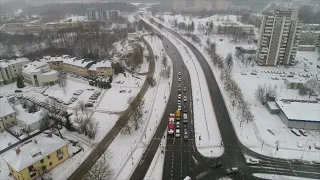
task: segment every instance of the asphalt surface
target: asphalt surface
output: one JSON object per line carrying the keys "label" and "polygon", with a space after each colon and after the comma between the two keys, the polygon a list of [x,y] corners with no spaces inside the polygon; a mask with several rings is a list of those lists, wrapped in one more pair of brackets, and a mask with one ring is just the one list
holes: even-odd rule
{"label": "asphalt surface", "polygon": [[[163,179],[183,179],[187,174],[193,179],[215,179],[226,176],[225,168],[234,167],[238,167],[240,171],[240,174],[230,175],[231,179],[261,179],[253,176],[252,173],[257,173],[276,174],[290,176],[295,176],[320,179],[320,165],[302,164],[294,164],[285,159],[273,158],[259,154],[245,147],[238,139],[235,132],[220,90],[210,67],[206,60],[198,50],[190,43],[183,38],[177,33],[168,28],[164,28],[181,40],[192,50],[200,64],[205,75],[213,105],[214,110],[222,138],[222,140],[225,151],[223,155],[217,158],[203,158],[195,148],[194,150],[194,132],[190,132],[191,139],[187,142],[183,142],[180,140],[174,140],[169,138],[167,142],[166,153],[163,172]],[[246,164],[243,154],[260,159],[260,164],[255,166],[250,166]],[[137,167],[135,171],[136,172],[138,168],[140,172],[147,172],[148,168],[153,158],[154,154],[149,154],[141,161],[144,162],[147,158],[150,163],[145,163],[143,167]],[[172,53],[176,54],[177,59],[171,58],[175,61],[181,61],[175,48],[168,42],[169,48],[166,49],[169,56],[171,57]],[[222,162],[223,166],[222,168],[216,169],[211,168],[210,165],[216,162]],[[170,98],[170,102],[174,103],[178,100],[171,96],[171,95],[176,96],[177,92],[172,88]],[[140,176],[131,177],[131,179],[143,179],[145,173],[141,173]],[[185,77],[182,82],[190,85],[190,77]],[[162,121],[168,121],[168,112],[167,110]],[[193,124],[191,127],[190,124],[193,120],[189,121],[189,131],[193,131]],[[167,39],[165,37],[162,42],[166,44]],[[179,66],[173,68],[179,71]],[[182,74],[187,73],[184,69]],[[173,83],[177,82],[174,78]],[[173,77],[176,77],[175,72]],[[190,113],[190,107],[188,111]],[[173,112],[174,108],[171,111]]]}
{"label": "asphalt surface", "polygon": [[[147,80],[145,80],[145,81],[139,92],[128,108],[127,108],[119,118],[115,125],[113,127],[107,134],[92,151],[82,163],[71,175],[68,179],[71,180],[78,180],[82,179],[85,175],[92,167],[95,163],[101,156],[106,150],[120,132],[129,119],[134,110],[136,109],[140,102],[143,98],[148,89],[150,84]],[[152,59],[149,64],[149,70],[146,79],[152,78],[154,73],[155,67],[155,63],[154,58],[150,58]],[[153,52],[150,45],[146,44],[150,55],[153,57]]]}

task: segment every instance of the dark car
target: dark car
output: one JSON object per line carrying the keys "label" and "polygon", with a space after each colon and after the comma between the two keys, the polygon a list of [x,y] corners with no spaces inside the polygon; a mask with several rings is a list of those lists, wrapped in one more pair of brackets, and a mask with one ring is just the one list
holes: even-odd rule
{"label": "dark car", "polygon": [[303,164],[303,160],[297,159],[292,159],[291,162],[293,164]]}
{"label": "dark car", "polygon": [[15,93],[21,93],[23,91],[21,90],[15,90]]}
{"label": "dark car", "polygon": [[231,167],[233,168],[226,169],[226,172],[229,176],[231,174],[235,174],[239,173],[239,169],[236,167]]}
{"label": "dark car", "polygon": [[91,103],[87,103],[86,102],[85,107],[93,107],[93,104]]}
{"label": "dark car", "polygon": [[222,163],[220,162],[218,162],[213,164],[212,163],[211,168],[215,168],[214,169],[222,167]]}

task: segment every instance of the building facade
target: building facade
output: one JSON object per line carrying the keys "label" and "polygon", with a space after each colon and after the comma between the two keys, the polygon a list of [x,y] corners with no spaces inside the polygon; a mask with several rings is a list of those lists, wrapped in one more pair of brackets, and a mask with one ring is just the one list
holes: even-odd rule
{"label": "building facade", "polygon": [[313,45],[319,47],[318,41],[320,38],[320,24],[304,24],[303,23],[302,28],[301,36],[299,44],[302,45]]}
{"label": "building facade", "polygon": [[110,10],[108,11],[100,9],[101,10],[97,9],[88,9],[87,12],[87,19],[90,20],[97,20],[102,21],[109,20],[113,20],[117,19],[120,15],[120,11],[116,10]]}
{"label": "building facade", "polygon": [[52,85],[56,83],[58,79],[58,72],[54,70],[50,69],[48,63],[43,61],[35,61],[26,65],[23,70],[22,73],[25,82],[32,85],[33,86],[37,86]]}
{"label": "building facade", "polygon": [[30,62],[27,58],[18,58],[15,60],[1,60],[0,63],[0,86],[6,84],[11,83],[16,80],[17,76],[22,73],[22,70],[24,66]]}
{"label": "building facade", "polygon": [[300,38],[301,28],[297,18],[292,16],[292,10],[276,10],[272,16],[264,16],[261,26],[260,30],[259,47],[257,53],[256,60],[259,65],[266,66],[289,65],[294,65],[297,50]]}
{"label": "building facade", "polygon": [[45,173],[51,170],[69,158],[67,143],[63,140],[53,134],[41,134],[37,136],[30,142],[20,145],[14,150],[9,151],[3,158],[7,164],[8,168],[15,179],[22,180],[33,180]]}
{"label": "building facade", "polygon": [[12,126],[17,124],[16,115],[16,113],[10,104],[7,98],[6,97],[2,97],[1,99],[0,97],[0,131],[4,130],[5,129],[10,128]]}
{"label": "building facade", "polygon": [[173,0],[172,3],[173,3],[172,6],[173,10],[178,11],[186,9],[186,0]]}

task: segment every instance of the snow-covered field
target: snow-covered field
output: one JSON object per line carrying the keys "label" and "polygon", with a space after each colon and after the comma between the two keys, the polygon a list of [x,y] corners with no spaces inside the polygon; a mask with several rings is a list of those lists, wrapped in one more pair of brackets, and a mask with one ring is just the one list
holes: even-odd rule
{"label": "snow-covered field", "polygon": [[216,157],[222,155],[224,150],[221,146],[221,137],[220,133],[212,105],[211,99],[209,96],[209,89],[205,79],[205,77],[200,65],[194,56],[187,47],[174,36],[164,30],[157,29],[161,32],[177,47],[189,71],[191,79],[192,92],[193,100],[194,121],[196,145],[200,153],[205,156],[212,157]]}
{"label": "snow-covered field", "polygon": [[19,140],[6,131],[1,132],[0,130],[0,150],[1,150],[8,147],[10,145],[8,144],[13,144],[19,141]]}
{"label": "snow-covered field", "polygon": [[[315,52],[302,52],[298,51],[296,60],[300,61],[297,66],[287,69],[283,67],[262,67],[255,65],[257,64],[247,66],[240,60],[234,58],[233,71],[232,70],[233,77],[241,87],[245,100],[250,103],[251,110],[255,117],[254,123],[244,124],[240,129],[240,123],[238,119],[236,111],[232,107],[229,98],[223,89],[223,84],[219,78],[216,78],[218,82],[229,110],[233,123],[240,140],[250,148],[256,152],[271,156],[286,158],[301,158],[303,153],[304,149],[315,142],[320,142],[320,133],[312,130],[307,130],[308,137],[296,137],[277,115],[271,115],[265,107],[255,99],[254,94],[259,84],[276,85],[278,98],[309,99],[308,96],[302,97],[299,95],[297,90],[291,90],[286,88],[283,80],[280,74],[269,72],[271,71],[288,72],[286,73],[293,72],[303,75],[319,75],[319,69],[315,67],[320,61],[318,61],[319,55]],[[208,37],[210,38],[211,42],[215,42],[217,45],[217,53],[225,58],[229,52],[234,55],[236,45],[249,45],[245,43],[233,44],[228,37],[212,35],[214,36],[208,36],[200,35],[203,46]],[[313,160],[320,159],[320,152],[312,147],[312,149],[304,154],[303,159],[308,160]],[[212,65],[209,58],[204,50],[205,47],[193,43],[205,57],[210,65],[216,77],[220,77],[220,71]],[[275,152],[276,141],[279,141],[279,151]],[[254,70],[258,72],[256,76],[249,74]],[[249,75],[242,75],[241,72],[244,72]],[[185,38],[191,42],[191,40],[186,37]],[[278,80],[274,80],[276,76]],[[274,134],[270,133],[269,131],[273,132]],[[169,27],[169,24],[165,24]],[[218,39],[224,39],[221,41]],[[264,144],[262,149],[262,144]]]}
{"label": "snow-covered field", "polygon": [[306,178],[291,176],[281,175],[269,174],[257,173],[253,173],[253,177],[254,176],[265,179],[274,180],[314,180],[316,179]]}
{"label": "snow-covered field", "polygon": [[[152,137],[158,126],[162,117],[163,111],[165,110],[167,99],[169,98],[170,88],[168,82],[171,81],[172,76],[168,79],[160,78],[161,65],[161,61],[156,61],[155,69],[155,73],[154,77],[157,83],[155,87],[149,88],[147,92],[144,97],[145,104],[143,112],[142,123],[141,122],[140,127],[136,132],[133,128],[131,134],[124,135],[120,133],[113,142],[108,149],[107,153],[111,155],[109,162],[112,162],[112,167],[115,173],[113,179],[128,179],[135,168]],[[156,37],[152,37],[152,41],[154,44],[154,54],[161,57],[162,42]],[[151,37],[147,36],[144,38],[149,42],[151,42]],[[170,59],[168,59],[169,63],[167,64],[171,64]]]}

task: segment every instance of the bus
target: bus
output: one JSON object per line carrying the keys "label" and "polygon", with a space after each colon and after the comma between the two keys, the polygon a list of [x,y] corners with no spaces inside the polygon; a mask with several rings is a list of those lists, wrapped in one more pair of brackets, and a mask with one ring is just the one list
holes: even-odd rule
{"label": "bus", "polygon": [[174,122],[169,122],[168,125],[168,133],[169,135],[173,135],[174,133],[174,128],[175,130],[174,125],[175,125]]}

